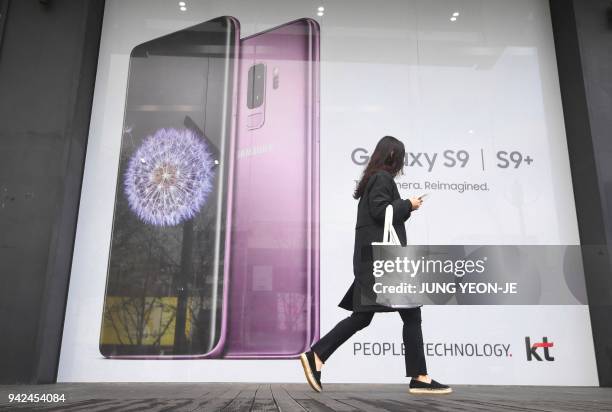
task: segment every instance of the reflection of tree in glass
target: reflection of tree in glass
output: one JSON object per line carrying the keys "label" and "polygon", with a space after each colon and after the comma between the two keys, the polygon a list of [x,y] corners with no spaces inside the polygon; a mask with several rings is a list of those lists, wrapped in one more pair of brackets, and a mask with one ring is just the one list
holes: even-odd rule
{"label": "reflection of tree in glass", "polygon": [[176,304],[171,300],[161,298],[121,297],[112,300],[107,306],[105,314],[105,319],[112,328],[120,345],[141,345],[160,346],[163,338],[174,321],[176,313]]}
{"label": "reflection of tree in glass", "polygon": [[292,292],[277,293],[277,308],[279,330],[289,330],[293,331],[302,330],[306,327],[306,321],[305,316],[307,312],[305,295],[304,294]]}

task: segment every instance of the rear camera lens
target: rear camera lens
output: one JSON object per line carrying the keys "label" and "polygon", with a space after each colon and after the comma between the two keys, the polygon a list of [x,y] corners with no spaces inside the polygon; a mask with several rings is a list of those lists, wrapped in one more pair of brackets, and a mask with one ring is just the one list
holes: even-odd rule
{"label": "rear camera lens", "polygon": [[250,67],[248,74],[247,107],[251,109],[257,108],[263,104],[263,99],[265,95],[266,66],[262,63],[260,63]]}

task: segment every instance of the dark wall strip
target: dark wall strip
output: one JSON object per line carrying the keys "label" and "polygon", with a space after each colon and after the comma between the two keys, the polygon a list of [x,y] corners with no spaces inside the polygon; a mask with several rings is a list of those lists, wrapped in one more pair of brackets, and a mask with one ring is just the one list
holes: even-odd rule
{"label": "dark wall strip", "polygon": [[1,51],[5,22],[7,18],[9,0],[0,0],[0,49]]}
{"label": "dark wall strip", "polygon": [[0,111],[2,118],[0,130],[0,328],[2,335],[0,342],[0,383],[41,383],[54,382],[56,377],[85,157],[104,6],[104,0],[20,0],[10,2],[10,12],[6,20],[0,62]]}
{"label": "dark wall strip", "polygon": [[611,164],[610,136],[612,112],[601,109],[611,108],[610,99],[612,95],[612,55],[610,51],[612,31],[608,28],[607,11],[611,4],[610,0],[551,0],[550,4],[570,162],[581,244],[597,246],[593,248],[585,248],[584,260],[587,291],[600,386],[612,386],[612,285],[611,257],[610,248],[612,237],[612,202],[606,199],[606,193],[611,191],[612,174],[606,171],[606,164]]}

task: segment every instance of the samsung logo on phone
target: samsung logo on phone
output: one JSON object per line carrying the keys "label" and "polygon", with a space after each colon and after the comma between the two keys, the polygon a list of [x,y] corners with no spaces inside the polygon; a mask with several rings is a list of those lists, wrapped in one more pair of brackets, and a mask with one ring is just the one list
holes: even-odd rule
{"label": "samsung logo on phone", "polygon": [[243,148],[238,150],[237,156],[239,159],[244,158],[250,157],[263,154],[269,152],[273,151],[273,147],[272,143],[267,145],[255,146]]}

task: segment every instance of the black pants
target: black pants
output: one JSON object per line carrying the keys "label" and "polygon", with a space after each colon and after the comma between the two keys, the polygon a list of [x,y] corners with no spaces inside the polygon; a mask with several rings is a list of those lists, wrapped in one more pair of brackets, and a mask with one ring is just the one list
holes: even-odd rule
{"label": "black pants", "polygon": [[[421,325],[421,313],[420,308],[399,309],[398,311],[403,321],[403,336],[405,364],[407,377],[414,377],[427,374],[426,363],[424,352]],[[358,331],[366,327],[370,324],[375,312],[353,312],[350,316],[338,323],[335,327],[312,346],[312,351],[316,353],[323,363],[330,357],[332,353]]]}

